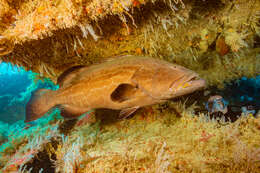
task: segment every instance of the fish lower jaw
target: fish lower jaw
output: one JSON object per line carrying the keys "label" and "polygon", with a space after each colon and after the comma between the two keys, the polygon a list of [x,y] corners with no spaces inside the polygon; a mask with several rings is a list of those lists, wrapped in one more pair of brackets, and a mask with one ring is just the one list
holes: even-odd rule
{"label": "fish lower jaw", "polygon": [[206,81],[203,79],[197,79],[199,80],[194,80],[187,83],[192,86],[190,87],[192,88],[201,89],[206,87]]}

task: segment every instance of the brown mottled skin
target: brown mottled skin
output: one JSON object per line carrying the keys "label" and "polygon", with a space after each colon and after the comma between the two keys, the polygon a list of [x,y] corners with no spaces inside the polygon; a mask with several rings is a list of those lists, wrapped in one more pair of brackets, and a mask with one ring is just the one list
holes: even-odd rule
{"label": "brown mottled skin", "polygon": [[166,101],[168,99],[190,93],[198,89],[205,87],[205,82],[203,79],[199,79],[196,73],[183,67],[160,60],[148,57],[130,56],[119,57],[104,63],[87,67],[81,67],[70,72],[65,72],[58,81],[60,85],[60,89],[56,91],[52,91],[42,90],[34,94],[30,101],[28,103],[26,109],[26,122],[34,120],[42,116],[52,108],[58,106],[61,110],[63,116],[69,118],[76,117],[94,108],[105,108],[119,110],[123,110],[129,108],[137,108]]}

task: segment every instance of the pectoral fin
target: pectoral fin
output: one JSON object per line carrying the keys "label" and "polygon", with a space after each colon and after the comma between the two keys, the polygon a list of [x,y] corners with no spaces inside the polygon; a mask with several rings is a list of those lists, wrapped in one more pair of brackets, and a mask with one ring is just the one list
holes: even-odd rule
{"label": "pectoral fin", "polygon": [[61,117],[62,115],[64,118],[71,119],[76,118],[80,116],[90,110],[89,108],[83,108],[77,107],[70,105],[59,105]]}
{"label": "pectoral fin", "polygon": [[119,119],[124,119],[128,117],[136,111],[139,107],[140,106],[135,106],[137,107],[128,108],[121,110],[119,115]]}
{"label": "pectoral fin", "polygon": [[130,100],[134,98],[135,98],[135,94],[137,89],[136,87],[130,84],[126,84],[125,83],[121,84],[113,91],[111,95],[111,99],[112,101],[120,103],[126,101]]}

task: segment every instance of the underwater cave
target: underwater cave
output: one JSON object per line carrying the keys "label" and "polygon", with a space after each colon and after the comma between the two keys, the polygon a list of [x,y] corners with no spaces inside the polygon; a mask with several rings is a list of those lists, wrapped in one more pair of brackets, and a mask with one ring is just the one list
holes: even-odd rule
{"label": "underwater cave", "polygon": [[[26,71],[21,67],[14,66],[8,63],[2,62],[0,65],[0,105],[1,103],[0,112],[1,129],[0,132],[0,142],[6,142],[8,135],[8,129],[6,127],[12,128],[14,124],[20,124],[21,127],[25,127],[21,124],[25,117],[25,106],[30,98],[31,97],[31,93],[38,89],[43,88],[53,89],[54,90],[58,88],[51,80],[40,76],[40,75],[30,71]],[[253,78],[248,78],[244,77],[225,84],[225,88],[219,89],[216,87],[211,87],[205,92],[209,92],[202,99],[201,95],[200,98],[203,102],[198,109],[205,110],[205,105],[210,95],[221,95],[228,104],[235,105],[240,108],[245,105],[254,105],[255,111],[258,111],[260,106],[260,76]],[[48,146],[52,146],[53,150],[57,150],[58,145],[62,142],[61,138],[52,138],[45,144],[44,150],[36,154],[28,163],[23,163],[26,164],[18,169],[23,171],[36,172],[40,172],[44,170],[48,172],[55,172],[54,166],[54,162],[57,159],[55,154],[54,154],[48,155]],[[59,128],[61,133],[68,135],[77,121],[65,121]],[[189,95],[190,99],[192,100],[193,95]],[[258,112],[254,112],[255,115]]]}
{"label": "underwater cave", "polygon": [[31,1],[17,0],[0,0],[0,173],[109,173],[113,172],[132,173],[189,173],[214,172],[237,173],[259,173],[260,167],[260,44],[260,0],[254,0],[114,0],[35,0]]}
{"label": "underwater cave", "polygon": [[[25,114],[25,106],[31,96],[31,93],[41,88],[55,89],[59,88],[51,80],[40,76],[40,75],[31,71],[25,71],[22,67],[18,67],[9,63],[2,62],[0,66],[0,120],[5,123],[12,124],[20,120],[24,120]],[[208,89],[208,92],[205,98],[201,98],[205,103],[207,98],[211,95],[222,95],[225,100],[230,104],[239,106],[248,105],[253,105],[258,108],[260,107],[260,75],[253,78],[242,77],[241,79],[237,79],[225,84],[225,87],[221,89],[213,86]]]}

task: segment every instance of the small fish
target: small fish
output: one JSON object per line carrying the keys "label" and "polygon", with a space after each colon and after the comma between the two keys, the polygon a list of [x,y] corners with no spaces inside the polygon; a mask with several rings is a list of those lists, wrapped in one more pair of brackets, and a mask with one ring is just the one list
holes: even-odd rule
{"label": "small fish", "polygon": [[58,78],[57,83],[60,87],[60,89],[56,91],[41,89],[33,93],[31,98],[26,106],[26,117],[25,122],[29,122],[40,118],[52,108],[57,107],[61,109],[61,115],[65,118],[76,118],[92,109],[103,108],[118,110],[121,110],[120,117],[126,117],[133,113],[139,108],[145,106],[164,102],[169,99],[191,93],[196,90],[201,89],[206,85],[204,80],[198,77],[198,74],[181,66],[177,65],[161,60],[148,57],[142,57],[138,56],[126,55],[127,56],[118,57],[100,64],[89,66],[79,66],[73,67],[67,70]]}

